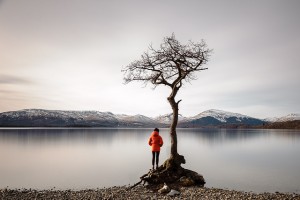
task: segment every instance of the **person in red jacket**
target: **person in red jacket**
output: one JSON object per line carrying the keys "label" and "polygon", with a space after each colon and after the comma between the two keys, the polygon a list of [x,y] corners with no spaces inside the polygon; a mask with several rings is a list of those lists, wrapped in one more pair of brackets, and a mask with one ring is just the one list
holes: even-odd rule
{"label": "person in red jacket", "polygon": [[152,165],[154,170],[155,159],[156,161],[156,169],[158,168],[159,158],[160,150],[160,146],[161,148],[163,144],[163,140],[162,138],[159,134],[159,129],[157,128],[155,128],[150,137],[148,141],[148,143],[151,147],[152,153]]}

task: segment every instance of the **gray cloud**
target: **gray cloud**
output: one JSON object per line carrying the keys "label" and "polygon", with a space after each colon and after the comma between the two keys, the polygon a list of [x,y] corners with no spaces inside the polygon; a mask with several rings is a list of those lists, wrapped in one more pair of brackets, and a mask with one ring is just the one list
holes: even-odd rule
{"label": "gray cloud", "polygon": [[7,75],[0,74],[0,84],[31,84],[33,83],[32,80],[23,78],[17,76]]}
{"label": "gray cloud", "polygon": [[[123,86],[121,68],[138,59],[151,43],[157,47],[164,37],[174,32],[182,43],[191,40],[196,42],[205,39],[209,47],[214,49],[207,71],[199,74],[199,79],[187,84],[180,92],[183,100],[181,110],[189,110],[182,115],[190,116],[197,114],[205,109],[218,108],[258,116],[275,116],[287,114],[292,111],[300,113],[300,98],[299,94],[300,80],[299,76],[300,26],[300,1],[294,0],[239,1],[235,0],[222,1],[216,0],[207,1],[195,0],[188,1],[174,0],[157,1],[129,0],[120,1],[78,0],[67,1],[55,0],[48,1],[32,0],[22,1],[12,0],[0,1],[0,71],[0,93],[5,94],[7,98],[14,99],[16,95],[7,91],[25,92],[27,96],[24,100],[16,99],[15,103],[21,108],[30,106],[33,101],[30,96],[44,97],[35,101],[35,105],[42,107],[90,109],[111,111],[117,113],[135,114],[139,113],[151,116],[171,112],[165,98],[168,94],[165,89],[158,89],[154,92],[148,88],[141,89],[142,85],[134,84]],[[252,109],[257,108],[269,107],[268,112]],[[147,106],[141,103],[152,98],[156,99],[148,102]],[[123,96],[134,96],[134,99],[121,98]],[[50,101],[55,98],[57,102]]]}

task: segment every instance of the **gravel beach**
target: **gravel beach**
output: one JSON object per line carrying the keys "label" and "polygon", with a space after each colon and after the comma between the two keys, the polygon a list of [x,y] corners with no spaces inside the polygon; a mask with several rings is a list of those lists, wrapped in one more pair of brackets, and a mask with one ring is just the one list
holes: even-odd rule
{"label": "gravel beach", "polygon": [[129,186],[114,187],[98,189],[76,190],[42,190],[20,189],[0,189],[0,199],[6,200],[11,199],[11,200],[22,199],[108,199],[130,199],[134,200],[147,199],[204,199],[255,199],[259,200],[274,199],[287,199],[300,200],[300,194],[274,193],[262,193],[258,194],[250,192],[245,192],[212,188],[200,187],[181,187],[176,189],[179,190],[180,194],[172,197],[165,194],[161,194],[152,188],[146,187],[141,185],[131,189]]}

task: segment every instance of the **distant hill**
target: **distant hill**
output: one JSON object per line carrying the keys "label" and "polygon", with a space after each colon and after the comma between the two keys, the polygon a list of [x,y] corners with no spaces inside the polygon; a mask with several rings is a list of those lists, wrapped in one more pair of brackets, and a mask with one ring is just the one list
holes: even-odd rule
{"label": "distant hill", "polygon": [[115,115],[109,112],[87,111],[69,111],[53,110],[31,109],[26,109],[24,110],[0,113],[0,126],[15,127],[114,127],[118,125],[118,120]]}
{"label": "distant hill", "polygon": [[213,109],[211,109],[203,112],[193,117],[188,120],[181,122],[179,122],[179,127],[187,127],[191,128],[204,127],[221,127],[228,128],[247,127],[256,125],[260,125],[264,124],[264,121],[259,119],[236,113]]}
{"label": "distant hill", "polygon": [[258,127],[258,128],[271,129],[300,129],[300,120],[294,120],[292,121],[280,121],[267,123],[263,125]]}
{"label": "distant hill", "polygon": [[135,115],[133,116],[121,114],[122,115],[116,115],[117,118],[119,123],[118,122],[118,127],[159,127],[163,126],[163,124],[149,117],[148,117],[141,115]]}
{"label": "distant hill", "polygon": [[[172,120],[173,116],[171,112],[170,114],[161,115],[157,117],[154,118],[154,120],[163,124],[170,124]],[[183,116],[180,114],[179,113],[178,120],[179,122],[186,121],[187,121],[189,120],[190,119]]]}
{"label": "distant hill", "polygon": [[265,119],[265,121],[272,122],[282,122],[293,121],[300,120],[300,114],[298,113],[292,113],[290,114],[289,114],[285,116],[279,117],[269,118]]}
{"label": "distant hill", "polygon": [[272,118],[265,119],[266,123],[263,124],[263,126],[258,126],[258,128],[273,129],[300,129],[300,114],[294,113],[293,113],[285,116]]}
{"label": "distant hill", "polygon": [[[152,128],[155,127],[169,127],[172,120],[172,114],[163,115],[153,118],[142,115],[134,115],[114,114],[110,112],[88,111],[72,111],[54,110],[32,109],[25,109],[23,110],[6,112],[0,113],[0,127],[146,127]],[[179,115],[178,127],[187,128],[212,127],[227,128],[250,128],[254,127],[259,128],[293,128],[297,127],[300,120],[296,121],[300,115],[294,114],[279,118],[276,118],[275,122],[271,122],[271,120],[263,120],[240,114],[215,109],[211,109],[203,112],[193,117],[186,117]]]}

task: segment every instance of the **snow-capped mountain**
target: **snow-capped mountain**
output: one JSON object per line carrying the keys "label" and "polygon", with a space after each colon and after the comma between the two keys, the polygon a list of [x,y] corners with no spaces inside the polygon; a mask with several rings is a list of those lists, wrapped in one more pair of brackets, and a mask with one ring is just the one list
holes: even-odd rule
{"label": "snow-capped mountain", "polygon": [[132,115],[134,116],[122,114],[117,114],[116,116],[119,121],[119,126],[124,127],[136,126],[141,127],[153,127],[159,124],[158,123],[158,122],[151,118],[147,117],[143,115]]}
{"label": "snow-capped mountain", "polygon": [[32,109],[23,109],[25,110],[6,112],[0,114],[0,126],[32,126],[34,127],[39,126],[43,127],[43,126],[57,127],[82,126],[115,126],[118,124],[118,120],[115,115],[109,112],[89,111],[68,111],[54,110]]}
{"label": "snow-capped mountain", "polygon": [[281,117],[268,118],[264,120],[267,120],[265,121],[272,122],[284,122],[291,121],[300,120],[300,114],[298,113],[292,113],[285,116]]}
{"label": "snow-capped mountain", "polygon": [[215,109],[211,109],[203,112],[193,117],[189,118],[188,119],[187,121],[180,123],[180,126],[185,127],[193,127],[214,126],[235,125],[245,125],[249,126],[256,125],[260,125],[264,123],[264,121],[244,115],[238,113],[234,113]]}
{"label": "snow-capped mountain", "polygon": [[237,113],[229,112],[215,109],[212,109],[205,111],[191,118],[192,119],[198,119],[208,117],[212,117],[220,121],[221,122],[226,122],[230,119],[232,118],[236,118],[236,120],[240,122],[244,119],[246,119],[251,118],[251,117]]}
{"label": "snow-capped mountain", "polygon": [[[157,127],[169,127],[172,119],[172,114],[167,114],[152,118],[142,115],[134,115],[114,114],[110,112],[88,111],[72,111],[54,110],[32,109],[23,110],[0,113],[0,126],[5,127],[82,127]],[[191,117],[186,117],[179,115],[178,127],[241,127],[266,124],[267,121],[236,113],[213,109],[212,109],[199,113],[198,115]],[[296,120],[300,120],[300,114],[291,114],[284,117],[276,118],[276,121],[282,122]]]}
{"label": "snow-capped mountain", "polygon": [[[171,113],[172,114],[168,114],[157,116],[159,117],[154,118],[154,120],[163,124],[170,124],[173,118],[173,114]],[[185,117],[180,114],[178,116],[178,122],[188,121],[187,120],[189,119]]]}
{"label": "snow-capped mountain", "polygon": [[153,122],[155,121],[151,118],[147,117],[143,115],[135,115],[131,116],[131,115],[120,114],[118,115],[117,113],[116,117],[121,120],[128,121],[138,121],[149,122]]}

